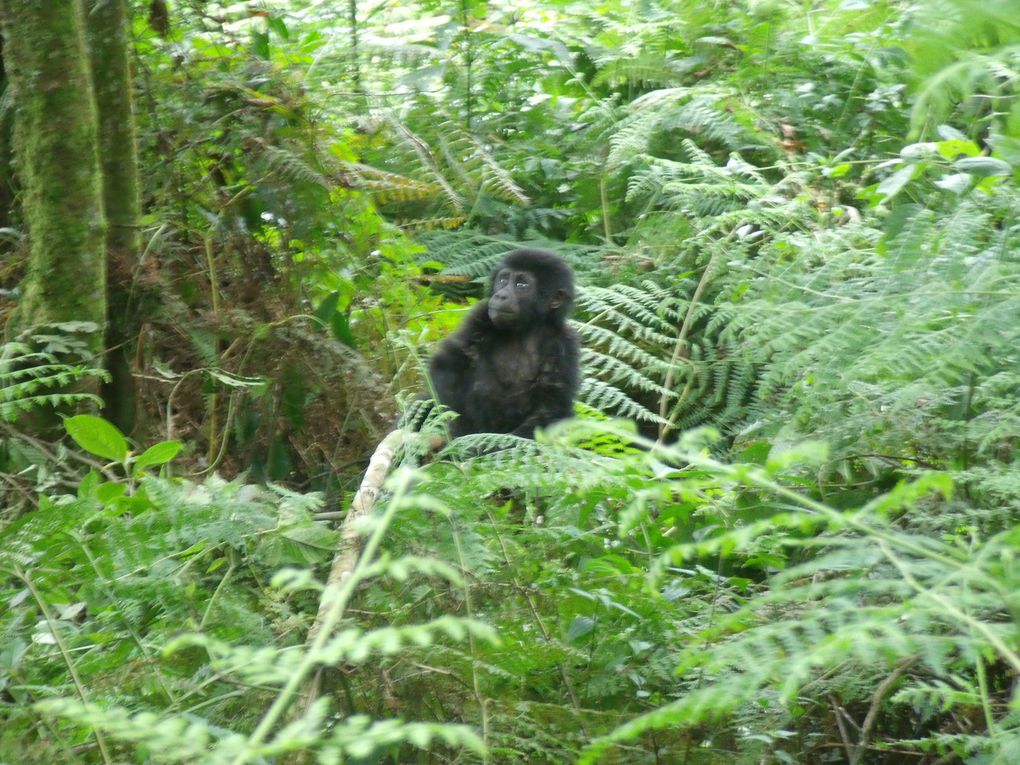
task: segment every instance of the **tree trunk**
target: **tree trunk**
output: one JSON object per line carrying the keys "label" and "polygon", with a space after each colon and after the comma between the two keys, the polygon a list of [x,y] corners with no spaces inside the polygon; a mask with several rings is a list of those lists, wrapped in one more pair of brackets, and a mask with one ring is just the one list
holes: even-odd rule
{"label": "tree trunk", "polygon": [[[0,230],[11,226],[11,212],[14,202],[13,161],[11,141],[12,135],[12,122],[10,110],[0,108]],[[3,39],[0,35],[0,103],[3,103],[8,84],[3,59]],[[7,250],[6,246],[0,246],[0,252]],[[0,232],[0,240],[3,240],[3,232]]]}
{"label": "tree trunk", "polygon": [[83,32],[84,23],[79,1],[43,2],[36,0],[0,0],[0,22],[5,40],[4,60],[15,103],[15,150],[29,250],[27,274],[23,283],[17,318],[18,326],[75,321],[93,322],[98,329],[89,335],[93,352],[102,351],[106,311],[105,223],[103,215],[97,145],[97,124]]}
{"label": "tree trunk", "polygon": [[126,434],[134,428],[136,413],[136,395],[131,363],[139,331],[137,295],[133,301],[132,284],[141,251],[139,225],[141,211],[135,125],[132,100],[132,79],[130,69],[128,11],[125,0],[86,0],[86,29],[99,126],[99,146],[103,193],[103,207],[107,224],[106,244],[108,275],[108,320],[106,342],[109,354],[107,366],[112,378],[103,390],[107,417]]}

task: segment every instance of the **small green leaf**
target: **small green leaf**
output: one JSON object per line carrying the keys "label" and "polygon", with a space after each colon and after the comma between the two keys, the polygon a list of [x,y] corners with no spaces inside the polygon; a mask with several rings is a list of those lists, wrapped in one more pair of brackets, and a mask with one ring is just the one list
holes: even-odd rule
{"label": "small green leaf", "polygon": [[100,478],[99,473],[95,470],[90,470],[82,479],[78,487],[77,495],[79,499],[92,498],[96,496],[97,490],[100,484]]}
{"label": "small green leaf", "polygon": [[124,483],[107,482],[100,485],[96,492],[96,498],[106,505],[110,504],[126,494],[127,487]]}
{"label": "small green leaf", "polygon": [[572,642],[576,641],[580,638],[589,634],[595,629],[596,623],[594,619],[586,616],[576,616],[568,628],[567,639]]}
{"label": "small green leaf", "polygon": [[957,194],[961,194],[969,188],[974,178],[969,173],[958,173],[945,176],[933,183],[938,188]]}
{"label": "small green leaf", "polygon": [[878,186],[876,190],[877,194],[884,195],[886,200],[890,199],[898,194],[901,189],[912,179],[916,170],[916,166],[908,164],[897,171],[882,181]]}
{"label": "small green leaf", "polygon": [[128,451],[128,445],[126,439],[115,426],[102,418],[91,415],[78,415],[64,420],[65,429],[78,446],[88,452],[109,460],[121,462],[126,458]]}
{"label": "small green leaf", "polygon": [[268,60],[270,57],[270,40],[268,32],[254,31],[252,37],[252,50],[255,56]]}
{"label": "small green leaf", "polygon": [[839,178],[845,176],[853,167],[848,163],[842,163],[830,168],[823,168],[823,174],[830,178]]}
{"label": "small green leaf", "polygon": [[942,124],[937,126],[936,131],[940,138],[944,141],[958,140],[962,141],[966,141],[967,139],[966,135],[957,129],[949,125]]}
{"label": "small green leaf", "polygon": [[183,444],[178,441],[165,441],[156,444],[148,448],[134,459],[134,469],[140,470],[153,466],[165,464],[170,461],[181,451]]}
{"label": "small green leaf", "polygon": [[286,40],[290,39],[289,31],[283,19],[274,16],[267,19],[267,26],[278,35],[281,39]]}
{"label": "small green leaf", "polygon": [[350,328],[349,317],[345,309],[341,310],[341,304],[350,304],[349,296],[345,296],[337,290],[326,297],[315,312],[316,317],[330,328],[335,338],[349,347],[355,347],[355,339]]}

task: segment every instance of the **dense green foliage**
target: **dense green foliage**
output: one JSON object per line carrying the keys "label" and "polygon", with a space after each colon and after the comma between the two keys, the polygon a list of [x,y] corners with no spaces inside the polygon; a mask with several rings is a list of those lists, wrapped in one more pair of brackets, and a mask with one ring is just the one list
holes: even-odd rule
{"label": "dense green foliage", "polygon": [[[1020,21],[1010,0],[814,0],[487,3],[325,4],[294,0],[257,6],[148,3],[134,25],[145,250],[132,286],[151,323],[137,379],[150,416],[136,446],[105,420],[82,414],[64,420],[69,439],[52,446],[5,424],[0,479],[0,762],[889,763],[1020,762],[1020,564],[1020,322]],[[465,436],[433,454],[426,433],[403,445],[373,512],[359,522],[362,552],[346,577],[324,588],[331,558],[351,540],[330,525],[346,507],[397,400],[415,396],[429,345],[455,325],[499,256],[522,242],[556,249],[576,268],[585,380],[576,419],[532,442],[505,436]],[[73,384],[96,373],[65,327],[3,346],[3,420],[41,407],[89,404]],[[1,246],[17,249],[17,214]]]}

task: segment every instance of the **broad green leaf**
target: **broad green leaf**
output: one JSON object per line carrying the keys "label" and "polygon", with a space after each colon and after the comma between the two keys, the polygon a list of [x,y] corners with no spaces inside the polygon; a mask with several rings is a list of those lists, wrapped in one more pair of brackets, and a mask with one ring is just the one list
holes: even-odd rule
{"label": "broad green leaf", "polygon": [[134,469],[141,470],[152,466],[165,464],[170,461],[181,451],[183,444],[178,441],[165,441],[156,444],[148,448],[134,459]]}
{"label": "broad green leaf", "polygon": [[332,292],[323,300],[315,311],[315,316],[323,322],[327,323],[336,311],[340,296],[340,292]]}
{"label": "broad green leaf", "polygon": [[960,156],[961,154],[967,157],[974,157],[980,153],[981,149],[974,141],[953,139],[939,142],[937,145],[939,154],[946,159],[954,159]]}
{"label": "broad green leaf", "polygon": [[1013,167],[1003,160],[992,157],[970,157],[957,160],[953,165],[959,170],[979,177],[1006,176],[1012,175]]}
{"label": "broad green leaf", "polygon": [[256,553],[259,559],[274,569],[284,565],[305,566],[320,562],[335,548],[338,533],[320,525],[309,522],[303,525],[294,526],[275,534],[269,535],[259,547]]}
{"label": "broad green leaf", "polygon": [[78,446],[88,452],[109,460],[121,462],[125,459],[128,453],[128,444],[125,438],[115,426],[102,418],[91,415],[78,415],[64,420],[65,429]]}
{"label": "broad green leaf", "polygon": [[330,323],[332,332],[335,338],[347,346],[353,348],[357,345],[350,327],[349,316],[345,313],[337,311],[333,316]]}
{"label": "broad green leaf", "polygon": [[766,469],[771,473],[783,471],[796,464],[820,465],[828,458],[829,449],[827,443],[820,441],[804,441],[791,445],[776,445],[770,452],[766,461]]}

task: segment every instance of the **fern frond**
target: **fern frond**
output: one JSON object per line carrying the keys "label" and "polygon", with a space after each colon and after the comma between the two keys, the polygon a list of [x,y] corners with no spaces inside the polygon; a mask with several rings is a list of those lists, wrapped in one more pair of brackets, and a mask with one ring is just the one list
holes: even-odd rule
{"label": "fern frond", "polygon": [[606,162],[609,167],[623,166],[637,158],[642,157],[648,152],[651,140],[655,133],[656,126],[660,120],[660,116],[656,110],[649,109],[644,111],[639,111],[629,114],[617,124],[609,140],[610,149]]}
{"label": "fern frond", "polygon": [[613,330],[591,323],[581,323],[576,321],[571,324],[578,332],[587,346],[603,348],[607,353],[622,361],[630,361],[632,365],[644,369],[656,369],[663,370],[669,365],[658,356],[649,352]]}
{"label": "fern frond", "polygon": [[439,187],[449,203],[458,214],[463,210],[464,205],[462,196],[455,190],[442,171],[441,166],[426,142],[404,124],[391,120],[399,140],[405,147],[409,148],[418,161],[422,172],[431,179],[431,183]]}
{"label": "fern frond", "polygon": [[702,141],[706,140],[714,142],[731,149],[744,148],[750,141],[747,131],[729,114],[717,106],[717,97],[699,95],[664,116],[663,120],[658,124],[659,129],[667,131],[680,130]]}
{"label": "fern frond", "polygon": [[332,185],[328,179],[306,162],[304,158],[293,152],[275,145],[259,142],[258,155],[267,165],[272,173],[289,182],[294,183],[304,182],[320,186],[329,189]]}
{"label": "fern frond", "polygon": [[496,160],[491,151],[472,135],[474,152],[482,160],[485,170],[481,187],[494,191],[499,196],[521,205],[528,205],[531,200],[523,190],[514,180],[510,172]]}
{"label": "fern frond", "polygon": [[630,84],[646,86],[663,86],[683,81],[689,74],[694,62],[690,61],[677,62],[666,59],[658,52],[646,52],[632,58],[616,58],[600,60],[600,67],[593,81],[596,86]]}
{"label": "fern frond", "polygon": [[[594,375],[608,383],[659,395],[671,396],[675,395],[673,391],[667,390],[654,380],[638,371],[615,356],[607,355],[587,347],[582,349],[581,360],[585,375],[589,376]],[[660,371],[667,364],[659,363],[655,368]]]}
{"label": "fern frond", "polygon": [[578,396],[581,401],[599,411],[634,420],[659,424],[667,424],[665,420],[653,411],[635,401],[619,389],[595,378],[587,377],[582,380],[582,384]]}
{"label": "fern frond", "polygon": [[420,181],[411,178],[358,163],[346,162],[341,166],[356,188],[363,189],[372,193],[382,202],[404,202],[413,200],[434,198],[442,192],[439,185]]}
{"label": "fern frond", "polygon": [[70,390],[75,384],[90,378],[108,379],[108,372],[82,364],[69,364],[60,361],[54,354],[35,350],[28,343],[16,341],[0,345],[0,421],[13,422],[23,414],[37,408],[71,409],[82,404],[101,407],[102,401],[94,394]]}
{"label": "fern frond", "polygon": [[540,239],[522,240],[489,236],[472,229],[463,229],[456,231],[434,231],[425,233],[418,238],[426,246],[426,252],[420,256],[421,263],[439,261],[444,264],[444,273],[474,278],[487,277],[498,261],[513,249],[532,247],[552,249],[571,265],[580,283],[594,275],[604,276],[604,269],[598,258],[607,248],[587,245],[567,245]]}
{"label": "fern frond", "polygon": [[427,232],[439,230],[454,230],[464,225],[468,219],[461,216],[448,216],[442,217],[419,218],[411,220],[400,220],[396,223],[403,229],[410,232]]}

